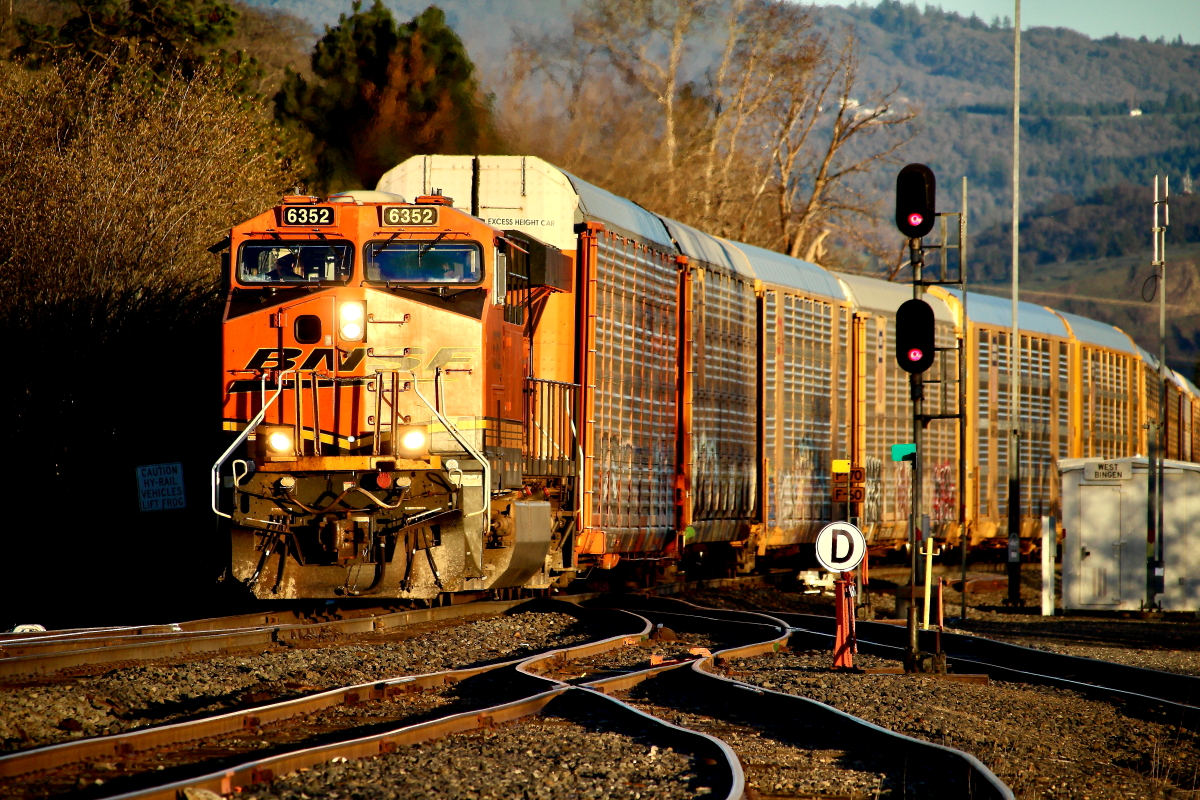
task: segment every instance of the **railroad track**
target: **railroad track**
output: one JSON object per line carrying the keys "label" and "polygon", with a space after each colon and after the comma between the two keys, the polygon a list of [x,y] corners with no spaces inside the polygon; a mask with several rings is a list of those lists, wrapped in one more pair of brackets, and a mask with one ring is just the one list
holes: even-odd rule
{"label": "railroad track", "polygon": [[480,602],[401,611],[368,608],[338,611],[315,619],[295,611],[216,618],[176,624],[124,628],[88,629],[30,634],[11,634],[0,642],[0,682],[50,675],[57,672],[237,650],[261,650],[281,642],[297,641],[316,636],[376,633],[426,622],[442,622],[473,615],[501,613],[527,600]]}
{"label": "railroad track", "polygon": [[[1050,685],[1100,696],[1168,704],[1188,714],[1184,718],[1200,726],[1200,677],[1132,666],[1119,663],[1047,651],[969,634],[941,632],[941,641],[949,663],[965,671],[985,673],[995,678]],[[907,629],[892,624],[858,621],[859,648],[887,658],[895,658],[906,647]],[[771,612],[791,627],[828,637],[834,634],[834,619],[817,615]],[[919,633],[922,650],[932,651],[935,647],[933,630]]]}
{"label": "railroad track", "polygon": [[[398,719],[426,715],[441,707],[495,705],[478,699],[505,689],[494,687],[430,703],[431,696],[525,660],[528,652],[518,657],[469,668],[395,677],[318,692],[286,700],[160,726],[146,727],[115,735],[87,738],[0,756],[0,796],[44,796],[95,784],[122,785],[148,780],[147,773],[172,770],[172,774],[195,774],[196,763],[215,758],[232,758],[267,747],[286,748],[298,739],[313,739],[310,728],[320,730],[320,737],[333,738]],[[588,624],[589,630],[611,634],[588,646],[595,648],[616,647],[627,638],[647,635],[650,629],[644,619],[628,612],[582,608],[574,604],[542,600],[519,602],[542,612],[568,613]],[[197,757],[189,758],[186,747],[202,741]],[[517,691],[522,698],[530,693]]]}
{"label": "railroad track", "polygon": [[[971,636],[941,634],[951,670],[974,674],[944,677],[904,675],[900,665],[907,637],[905,629],[884,623],[858,622],[859,664],[870,674],[838,674],[829,669],[834,620],[815,615],[769,612],[789,627],[792,653],[722,665],[718,670],[724,676],[765,690],[808,697],[890,729],[973,753],[1019,795],[1112,798],[1194,792],[1200,787],[1194,764],[1200,763],[1200,711],[1195,700],[1200,678],[1057,654]],[[653,608],[687,611],[690,605],[678,600],[646,599],[628,605],[653,619]],[[921,633],[921,648],[933,649],[933,632]]]}
{"label": "railroad track", "polygon": [[[610,758],[602,780],[665,797],[743,797],[1001,797],[1079,789],[1098,799],[1170,785],[1188,789],[1182,770],[1200,758],[1194,726],[1176,712],[1191,713],[1190,693],[1197,679],[1024,648],[960,634],[942,634],[952,667],[988,676],[991,687],[892,674],[906,634],[894,625],[860,622],[861,662],[878,674],[846,675],[829,670],[830,618],[777,612],[767,614],[702,608],[679,600],[627,596],[595,598],[576,613],[623,614],[627,628],[613,635],[481,667],[375,681],[189,723],[135,732],[131,738],[103,737],[0,759],[0,777],[26,795],[70,794],[81,787],[48,776],[71,774],[80,764],[119,766],[134,775],[87,786],[87,797],[174,798],[198,788],[226,795],[239,791],[263,798],[313,796],[367,779],[419,790],[410,775],[421,772],[432,795],[488,790],[525,793],[544,779],[563,792],[581,790],[579,764]],[[1158,735],[1161,747],[1105,754],[1107,766],[1088,764],[1080,752],[1060,750],[1075,739],[1099,742],[1119,727],[1128,736]],[[1042,718],[1023,725],[1061,748],[1049,754],[1034,749],[1000,718],[1036,712],[1067,719],[1061,731]],[[479,767],[503,773],[503,782],[481,789],[442,769],[442,759],[469,771]],[[19,758],[60,758],[59,766],[7,777],[5,763]],[[986,736],[972,740],[959,734],[982,728]]]}
{"label": "railroad track", "polygon": [[[398,610],[393,607],[329,607],[310,610],[284,609],[175,623],[138,626],[119,626],[16,633],[0,631],[0,683],[45,676],[68,670],[98,669],[111,664],[123,664],[234,650],[264,649],[275,643],[300,640],[313,636],[380,632],[424,622],[440,622],[477,614],[500,613],[521,603],[527,599],[485,600],[413,610]],[[766,585],[772,576],[750,576],[738,578],[716,579],[662,585],[653,591],[665,595],[702,588],[721,588]],[[596,594],[570,596],[577,603]]]}
{"label": "railroad track", "polygon": [[[979,760],[965,752],[908,736],[804,697],[768,690],[723,674],[744,660],[765,659],[770,661],[789,650],[790,626],[772,614],[702,608],[683,601],[621,597],[608,599],[684,636],[698,634],[718,640],[711,654],[695,653],[686,661],[586,682],[583,686],[614,694],[632,705],[724,738],[750,772],[744,796],[749,800],[756,798],[861,797],[936,797],[1013,798],[1011,791]],[[525,662],[520,669],[529,670],[539,663],[554,663],[545,657]],[[770,635],[749,637],[746,629],[756,629]]]}
{"label": "railroad track", "polygon": [[[506,725],[521,725],[520,741],[544,734],[565,738],[586,755],[595,736],[607,737],[602,748],[613,748],[612,737],[632,749],[626,761],[645,766],[637,781],[654,783],[656,795],[669,796],[686,785],[685,797],[695,796],[704,788],[708,797],[750,797],[738,757],[764,751],[739,744],[738,755],[718,737],[705,732],[697,714],[682,718],[686,728],[661,718],[670,708],[627,695],[641,685],[670,686],[672,693],[696,694],[695,681],[716,685],[727,681],[692,667],[776,650],[788,638],[787,625],[763,615],[712,610],[695,613],[659,612],[651,619],[626,610],[582,607],[579,614],[613,615],[637,623],[618,635],[480,669],[424,675],[340,689],[292,701],[176,725],[45,748],[0,759],[0,774],[22,794],[53,795],[72,790],[60,779],[55,790],[53,774],[72,776],[83,765],[120,761],[134,773],[122,782],[109,780],[98,793],[92,783],[88,795],[174,799],[185,790],[202,789],[226,795],[239,790],[269,797],[274,788],[301,780],[353,780],[346,761],[371,757],[361,768],[377,776],[388,772],[390,759],[411,759],[411,743],[435,741],[453,755],[459,737],[476,730],[473,746],[514,738]],[[385,710],[367,725],[361,724],[365,707],[415,695],[426,697],[416,711],[437,717],[421,721]],[[332,711],[355,723],[330,732],[321,718],[318,741],[287,742],[287,731],[303,728]],[[219,752],[222,737],[239,742],[263,737],[269,729],[281,752]],[[778,726],[777,710],[763,707],[761,720],[740,723],[765,742]],[[813,731],[828,728],[827,715],[849,719],[817,704],[800,703]],[[186,748],[204,757],[184,769],[170,761]],[[572,674],[578,664],[590,664],[601,679],[580,681]],[[654,751],[675,762],[676,776],[649,774],[666,768]],[[893,735],[852,720],[849,724],[888,738]],[[216,769],[198,775],[216,756],[228,759]],[[349,741],[320,742],[320,735],[350,737]],[[1009,797],[1000,790],[973,795]],[[710,722],[717,721],[712,708],[703,710]],[[663,630],[678,630],[674,639],[664,638]],[[728,730],[719,723],[710,726],[717,734]],[[846,771],[824,763],[826,773]],[[449,690],[455,694],[449,702],[442,702]],[[626,695],[627,703],[607,695]]]}

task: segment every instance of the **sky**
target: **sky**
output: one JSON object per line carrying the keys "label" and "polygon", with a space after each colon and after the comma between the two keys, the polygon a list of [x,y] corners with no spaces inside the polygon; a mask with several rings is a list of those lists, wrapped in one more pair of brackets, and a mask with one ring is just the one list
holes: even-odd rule
{"label": "sky", "polygon": [[[1031,27],[1064,27],[1076,30],[1096,39],[1116,33],[1126,37],[1138,38],[1144,35],[1153,41],[1161,36],[1170,41],[1181,35],[1186,43],[1200,44],[1200,0],[1021,0],[1021,30]],[[917,0],[917,6],[933,5],[968,16],[972,13],[989,22],[995,17],[1014,17],[1015,0]],[[815,0],[820,5],[830,4],[836,0]],[[847,5],[849,0],[841,0],[835,4]],[[874,6],[878,0],[864,0]]]}

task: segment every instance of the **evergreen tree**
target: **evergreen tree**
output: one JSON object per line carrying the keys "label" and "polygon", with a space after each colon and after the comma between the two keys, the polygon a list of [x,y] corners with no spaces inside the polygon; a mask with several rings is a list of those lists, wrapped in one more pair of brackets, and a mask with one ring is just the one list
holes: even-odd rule
{"label": "evergreen tree", "polygon": [[357,1],[350,16],[342,15],[337,26],[328,29],[312,53],[312,67],[317,79],[311,86],[302,76],[290,72],[275,100],[277,119],[310,136],[313,162],[310,178],[320,186],[331,191],[374,186],[384,172],[411,155],[426,153],[452,154],[485,151],[494,147],[495,138],[490,106],[480,98],[474,67],[461,40],[447,24],[442,10],[432,5],[408,23],[399,26],[381,0],[364,12]]}
{"label": "evergreen tree", "polygon": [[76,0],[77,14],[67,19],[61,26],[36,24],[22,17],[16,20],[16,32],[22,44],[12,54],[32,67],[71,56],[108,68],[139,60],[138,75],[145,75],[143,67],[149,65],[160,77],[173,71],[191,77],[202,63],[214,61],[224,70],[242,79],[252,77],[258,68],[252,59],[219,51],[219,45],[234,34],[238,12],[228,3],[217,0]]}

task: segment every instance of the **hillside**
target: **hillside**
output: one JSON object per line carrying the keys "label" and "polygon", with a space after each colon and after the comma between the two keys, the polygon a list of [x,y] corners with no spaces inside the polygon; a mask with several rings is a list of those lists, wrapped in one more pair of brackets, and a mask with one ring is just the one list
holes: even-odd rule
{"label": "hillside", "polygon": [[[1153,284],[1146,283],[1152,274],[1151,259],[1152,192],[1148,188],[1124,184],[1097,192],[1079,201],[1061,195],[1021,216],[1021,291],[1022,299],[1109,322],[1123,329],[1150,352],[1158,352],[1158,306]],[[1190,378],[1200,351],[1200,194],[1172,196],[1167,240],[1168,363]],[[1011,226],[1004,222],[977,232],[971,239],[971,280],[978,290],[1007,296],[1010,290]]]}
{"label": "hillside", "polygon": [[[1022,300],[1107,322],[1123,329],[1143,348],[1156,355],[1158,351],[1158,298],[1147,280],[1151,274],[1149,245],[1145,253],[1042,265],[1035,268],[1022,268],[1020,294]],[[1169,365],[1190,379],[1196,380],[1200,363],[1200,242],[1180,246],[1167,245],[1167,360]],[[972,291],[1010,297],[1010,284],[984,283],[971,286]]]}
{"label": "hillside", "polygon": [[[1097,40],[1067,29],[1033,28],[1023,32],[1022,200],[1028,208],[1062,195],[1079,198],[1120,182],[1147,185],[1155,174],[1200,174],[1200,46],[1109,37]],[[957,184],[964,174],[970,179],[973,221],[984,226],[1001,221],[1010,208],[1012,30],[1003,24],[886,0],[877,5],[824,6],[818,9],[827,30],[853,30],[861,42],[859,80],[863,93],[891,89],[922,110],[920,133],[899,159],[928,163],[945,183]],[[506,64],[514,32],[525,37],[566,29],[571,13],[583,0],[441,0],[449,22],[464,39],[486,89],[502,97]],[[348,0],[251,0],[251,5],[274,8],[301,17],[320,30],[350,8]],[[397,17],[409,18],[423,9],[429,0],[388,0]],[[872,184],[885,195],[890,191],[891,175],[881,174]],[[1133,107],[1146,112],[1134,118],[1128,114]]]}
{"label": "hillside", "polygon": [[[1022,206],[1028,209],[1059,195],[1081,198],[1118,183],[1148,185],[1155,174],[1182,175],[1185,170],[1200,173],[1200,46],[1160,43],[1113,37],[1096,40],[1067,29],[1032,28],[1022,33]],[[865,89],[893,89],[922,108],[921,132],[902,158],[929,164],[944,181],[970,178],[973,220],[987,226],[1008,216],[1010,207],[1011,155],[1012,29],[1002,25],[887,0],[875,6],[826,7],[826,25],[852,28],[862,43],[861,81]],[[1128,112],[1136,107],[1144,112],[1132,118]]]}

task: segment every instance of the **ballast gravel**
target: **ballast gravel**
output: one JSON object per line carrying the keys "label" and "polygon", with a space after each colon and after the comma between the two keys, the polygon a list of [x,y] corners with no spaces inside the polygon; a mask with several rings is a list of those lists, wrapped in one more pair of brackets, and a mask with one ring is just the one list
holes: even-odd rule
{"label": "ballast gravel", "polygon": [[[948,586],[944,589],[944,608],[951,630],[1045,650],[1150,669],[1200,676],[1200,623],[1194,619],[1129,619],[1110,617],[1066,616],[1041,617],[1040,612],[1040,574],[1028,566],[1022,573],[1024,609],[1006,609],[1002,604],[1008,592],[995,589],[968,592],[968,620],[959,622],[961,595]],[[833,600],[830,594],[809,594],[772,588],[697,589],[679,596],[683,599],[709,607],[742,610],[788,612],[833,615]],[[870,608],[861,608],[862,619],[893,617],[894,596],[875,592],[869,595]],[[903,584],[908,573],[904,570],[876,567],[870,572],[874,576],[885,575]],[[957,568],[944,571],[949,580],[957,580]],[[994,573],[972,573],[973,578],[996,578]],[[1061,609],[1061,580],[1056,605]],[[876,577],[875,583],[882,586],[883,580]]]}
{"label": "ballast gravel", "polygon": [[598,800],[679,799],[703,797],[712,793],[689,756],[647,744],[621,732],[591,730],[568,720],[548,717],[516,721],[490,729],[457,734],[435,741],[400,748],[396,752],[368,759],[326,764],[244,789],[240,796],[246,800],[315,800],[319,798],[353,798],[357,800],[390,800],[428,798],[443,800],[489,800],[493,798],[591,798]]}
{"label": "ballast gravel", "polygon": [[[887,674],[849,674],[833,672],[828,650],[778,654],[737,661],[728,666],[728,677],[768,689],[808,697],[890,729],[974,754],[1022,798],[1109,800],[1157,797],[1195,797],[1200,787],[1200,745],[1196,733],[1176,725],[1177,715],[1158,707],[1136,706],[1090,699],[1071,691],[999,681],[979,686],[936,678]],[[896,666],[896,662],[859,656],[856,666]]]}
{"label": "ballast gravel", "polygon": [[710,636],[688,633],[670,633],[671,638],[650,640],[631,646],[625,646],[594,655],[568,661],[546,676],[560,680],[576,683],[598,680],[608,675],[639,671],[670,662],[695,659],[719,647]]}
{"label": "ballast gravel", "polygon": [[1200,676],[1200,624],[1192,622],[1137,621],[1131,620],[1103,620],[1091,618],[1036,618],[1013,622],[969,620],[956,631],[1052,652],[1101,660],[1150,669]]}
{"label": "ballast gravel", "polygon": [[521,658],[545,650],[577,644],[596,638],[585,623],[565,613],[522,612],[445,627],[399,640],[378,639],[312,647],[282,647],[253,655],[217,657],[172,664],[152,663],[62,682],[0,688],[0,751],[12,751],[90,736],[105,735],[305,695],[328,689],[394,677],[470,667]]}
{"label": "ballast gravel", "polygon": [[891,798],[903,795],[912,798],[924,796],[912,782],[902,791],[897,791],[902,776],[880,768],[868,754],[851,752],[832,745],[816,731],[805,730],[804,724],[793,720],[783,724],[770,724],[750,716],[743,718],[727,709],[717,715],[697,713],[694,702],[684,702],[689,708],[679,708],[680,700],[653,702],[656,693],[646,687],[637,687],[621,699],[640,710],[685,728],[719,737],[733,749],[744,769],[748,800],[756,798],[807,798],[828,796],[842,798]]}

